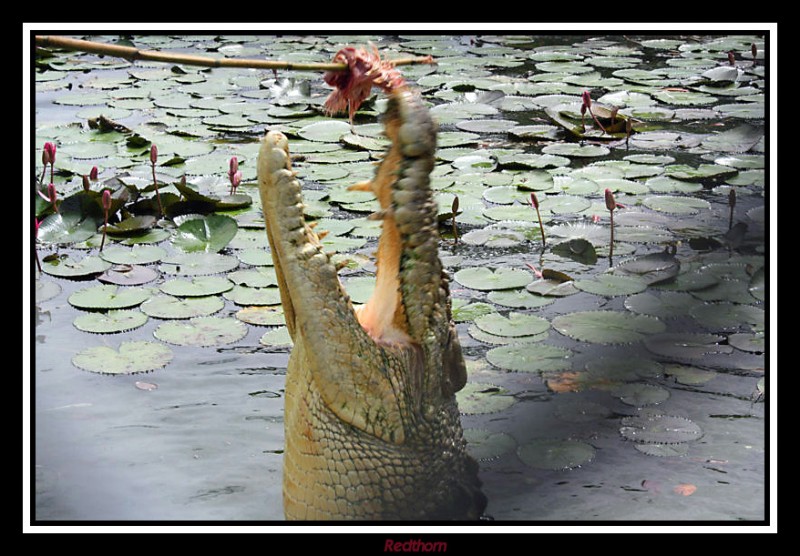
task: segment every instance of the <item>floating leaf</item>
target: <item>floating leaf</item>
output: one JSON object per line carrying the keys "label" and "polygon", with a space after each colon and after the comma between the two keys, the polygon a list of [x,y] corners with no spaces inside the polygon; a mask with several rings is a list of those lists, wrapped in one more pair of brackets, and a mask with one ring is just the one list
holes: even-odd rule
{"label": "floating leaf", "polygon": [[595,456],[595,448],[589,444],[580,441],[553,439],[538,439],[519,446],[516,452],[525,465],[539,469],[552,470],[567,470],[576,468],[591,462]]}
{"label": "floating leaf", "polygon": [[173,244],[185,252],[196,252],[217,253],[227,246],[236,234],[238,230],[238,226],[235,220],[227,215],[212,214],[202,217],[193,217],[182,222],[176,229],[172,240]]}
{"label": "floating leaf", "polygon": [[613,269],[614,274],[625,276],[634,276],[642,280],[649,285],[657,284],[671,280],[679,274],[680,270],[680,263],[676,257],[667,253],[654,253],[634,258],[620,264]]}
{"label": "floating leaf", "polygon": [[526,286],[526,290],[530,292],[541,296],[558,297],[568,296],[576,293],[580,291],[571,281],[566,281],[554,279],[539,279]]}
{"label": "floating leaf", "polygon": [[457,298],[452,300],[452,317],[455,322],[470,322],[481,316],[493,313],[497,310],[490,304],[482,302],[468,303],[467,300]]}
{"label": "floating leaf", "polygon": [[346,122],[339,120],[328,120],[315,122],[307,125],[298,130],[297,134],[305,140],[331,143],[339,142],[343,136],[350,133],[351,129],[350,125]]}
{"label": "floating leaf", "polygon": [[106,232],[109,236],[118,237],[125,237],[143,234],[152,228],[156,224],[157,220],[154,216],[145,215],[128,218],[115,225],[109,225],[105,227]]}
{"label": "floating leaf", "polygon": [[189,279],[173,279],[166,282],[160,286],[161,291],[171,296],[184,297],[202,297],[220,294],[229,290],[233,287],[233,283],[226,278],[217,276],[201,276]]}
{"label": "floating leaf", "polygon": [[733,352],[733,348],[727,345],[721,344],[726,340],[724,337],[710,334],[678,333],[668,333],[654,336],[645,340],[645,346],[653,353],[667,357],[684,358],[694,359],[713,354],[729,354]]}
{"label": "floating leaf", "polygon": [[516,400],[506,389],[490,384],[474,382],[467,382],[463,388],[456,393],[456,399],[460,412],[467,415],[493,413],[505,410],[514,404]]}
{"label": "floating leaf", "polygon": [[61,288],[56,282],[48,281],[36,280],[35,297],[35,302],[40,303],[56,297],[61,292]]}
{"label": "floating leaf", "polygon": [[493,312],[475,318],[475,324],[482,330],[490,334],[514,337],[535,335],[546,331],[550,326],[550,322],[539,316],[522,313],[510,312],[506,318],[498,313]]}
{"label": "floating leaf", "polygon": [[664,402],[669,398],[670,394],[669,390],[656,385],[637,383],[618,385],[611,393],[614,397],[619,397],[622,402],[628,405],[639,407],[658,404]]}
{"label": "floating leaf", "polygon": [[233,343],[243,338],[247,333],[247,327],[241,322],[231,318],[213,317],[196,317],[187,322],[172,321],[163,323],[155,330],[154,335],[162,341],[176,345],[206,347]]}
{"label": "floating leaf", "polygon": [[571,350],[545,344],[524,344],[516,343],[491,349],[486,354],[486,358],[492,365],[507,370],[521,372],[535,372],[568,370],[571,366],[570,358],[572,354]]}
{"label": "floating leaf", "polygon": [[636,450],[647,455],[659,457],[682,457],[687,455],[689,451],[689,445],[685,443],[679,444],[637,444],[634,446]]}
{"label": "floating leaf", "polygon": [[683,215],[690,215],[699,213],[702,210],[710,210],[710,203],[704,200],[692,197],[682,197],[665,195],[663,196],[654,196],[648,197],[643,200],[643,204],[647,207],[653,210],[670,214]]}
{"label": "floating leaf", "polygon": [[238,305],[275,305],[280,303],[280,293],[277,287],[254,288],[236,285],[233,288],[223,294],[225,298]]}
{"label": "floating leaf", "polygon": [[673,292],[665,291],[658,295],[648,292],[641,293],[627,297],[624,302],[626,308],[633,312],[661,318],[675,318],[685,316],[699,301],[690,294],[682,292]]}
{"label": "floating leaf", "polygon": [[613,412],[611,409],[598,403],[584,400],[571,400],[559,404],[553,414],[558,418],[565,421],[575,423],[583,423],[605,419],[611,416]]}
{"label": "floating leaf", "polygon": [[560,242],[552,248],[552,252],[557,255],[571,259],[586,265],[594,265],[597,261],[597,254],[593,245],[585,239],[581,238],[575,238],[566,241]]}
{"label": "floating leaf", "polygon": [[137,265],[116,265],[97,277],[100,282],[117,285],[132,286],[145,284],[155,280],[159,277],[159,273],[151,268]]}
{"label": "floating leaf", "polygon": [[200,297],[180,298],[164,294],[151,297],[141,305],[141,311],[151,317],[163,319],[183,319],[201,316],[206,316],[215,313],[224,307],[224,303],[222,299],[216,296]]}
{"label": "floating leaf", "polygon": [[498,290],[519,288],[528,284],[531,280],[531,275],[524,270],[511,268],[498,268],[494,270],[484,267],[473,267],[460,270],[455,273],[455,280],[466,287],[478,290]]}
{"label": "floating leaf", "polygon": [[288,347],[292,345],[292,341],[286,326],[281,326],[268,332],[264,333],[260,339],[260,344],[273,347]]}
{"label": "floating leaf", "polygon": [[703,433],[701,428],[691,420],[681,417],[657,414],[658,415],[638,415],[623,418],[620,432],[624,438],[638,443],[659,444],[673,444],[693,441],[702,437]]}
{"label": "floating leaf", "polygon": [[493,303],[506,307],[530,309],[540,307],[552,303],[554,299],[549,299],[542,296],[534,295],[524,290],[499,290],[495,291],[491,291],[486,298]]}
{"label": "floating leaf", "polygon": [[597,295],[609,296],[630,295],[644,291],[647,287],[647,283],[636,277],[618,276],[613,274],[603,273],[588,279],[575,280],[574,285],[580,290]]}
{"label": "floating leaf", "polygon": [[51,260],[45,259],[42,263],[42,269],[44,273],[54,276],[65,278],[76,279],[100,274],[111,268],[112,264],[97,257],[91,255],[79,260],[74,259],[71,257],[63,258],[55,258]]}
{"label": "floating leaf", "polygon": [[76,318],[73,323],[75,327],[82,331],[86,332],[102,334],[107,334],[123,332],[135,329],[143,325],[147,322],[148,318],[145,314],[139,311],[129,310],[113,310],[106,313],[90,313],[81,315]]}
{"label": "floating leaf", "polygon": [[99,285],[76,291],[69,298],[69,303],[75,307],[82,309],[91,310],[104,309],[104,310],[129,308],[142,304],[150,295],[148,290],[140,288],[120,288],[114,285]]}
{"label": "floating leaf", "polygon": [[281,306],[254,306],[240,309],[236,314],[236,318],[246,323],[258,326],[282,326],[285,322],[284,314]]}
{"label": "floating leaf", "polygon": [[151,371],[165,366],[171,361],[173,356],[172,351],[168,347],[158,343],[145,341],[133,341],[120,344],[119,350],[104,346],[100,346],[89,348],[77,354],[72,360],[73,364],[77,367],[88,371],[103,374],[131,374]]}
{"label": "floating leaf", "polygon": [[621,344],[641,341],[649,335],[665,331],[665,325],[655,317],[628,314],[614,311],[598,310],[600,311],[586,311],[556,316],[551,323],[554,329],[576,340],[605,344]]}
{"label": "floating leaf", "polygon": [[764,353],[766,350],[765,338],[763,333],[755,334],[739,333],[741,334],[733,334],[728,337],[728,341],[730,345],[739,350],[754,353]]}
{"label": "floating leaf", "polygon": [[90,219],[82,219],[79,214],[71,213],[67,214],[51,214],[42,220],[36,237],[39,242],[46,244],[66,245],[85,241],[95,235],[97,230],[97,224]]}
{"label": "floating leaf", "polygon": [[485,429],[466,428],[463,432],[465,440],[467,441],[467,452],[474,458],[479,461],[492,461],[513,450],[516,445],[514,438],[508,434],[501,432],[497,432],[493,433]]}
{"label": "floating leaf", "polygon": [[104,251],[100,252],[100,257],[105,260],[114,264],[121,265],[142,265],[157,262],[167,255],[166,250],[160,247],[151,245],[139,245],[129,248],[115,245],[107,247]]}
{"label": "floating leaf", "polygon": [[678,383],[686,385],[701,385],[706,383],[717,376],[717,372],[705,370],[690,366],[672,364],[665,367],[665,374],[673,376]]}
{"label": "floating leaf", "polygon": [[178,254],[164,259],[159,267],[162,272],[169,274],[195,276],[215,274],[223,272],[227,272],[234,269],[239,265],[239,261],[235,257],[213,253],[186,253],[184,254]]}

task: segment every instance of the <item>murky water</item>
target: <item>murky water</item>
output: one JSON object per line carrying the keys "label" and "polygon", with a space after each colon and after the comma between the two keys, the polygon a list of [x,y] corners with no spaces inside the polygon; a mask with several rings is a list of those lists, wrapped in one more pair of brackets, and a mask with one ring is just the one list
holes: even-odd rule
{"label": "murky water", "polygon": [[[88,283],[44,276],[40,279],[58,283],[61,293],[34,305],[32,432],[34,495],[32,502],[35,519],[44,521],[167,520],[271,521],[282,519],[281,494],[283,392],[288,350],[265,347],[258,341],[264,330],[250,325],[246,338],[223,348],[177,348],[168,367],[151,373],[109,377],[79,370],[69,362],[78,351],[90,345],[118,346],[118,335],[93,335],[78,331],[72,323],[80,311],[67,303],[68,296]],[[613,385],[596,385],[573,391],[554,391],[538,373],[508,372],[494,367],[484,359],[490,345],[472,338],[468,323],[461,323],[458,331],[469,363],[469,381],[501,387],[516,403],[499,412],[465,414],[463,427],[508,435],[514,443],[481,461],[481,475],[489,501],[488,514],[498,521],[760,521],[766,517],[767,408],[756,387],[765,370],[765,354],[739,351],[691,359],[691,366],[715,373],[711,379],[692,384],[663,371],[631,382],[660,387],[668,393],[667,400],[639,405],[624,400]],[[626,418],[651,412],[687,419],[702,430],[700,438],[680,445],[682,453],[645,454],[620,433]],[[591,460],[566,471],[528,466],[518,455],[519,447],[543,438],[584,442],[595,449]],[[577,341],[550,330],[548,343],[570,349],[575,372],[604,357],[633,358],[671,363],[640,346],[609,346]],[[531,246],[495,250],[445,244],[448,268],[453,273],[468,262],[485,259],[495,266],[520,266],[522,261],[540,263]],[[624,311],[624,298],[578,293],[531,312],[551,320],[558,315],[595,309]],[[73,109],[52,105],[53,93],[37,97],[37,118],[42,121],[70,120]],[[764,229],[751,222],[745,250],[763,255]],[[151,340],[160,321],[152,319],[146,325],[125,334],[125,340]],[[486,301],[486,294],[453,284],[453,296],[474,301]],[[706,331],[686,316],[670,320],[670,330]],[[761,196],[740,199],[739,213],[764,204]],[[685,243],[678,247],[677,257],[688,261],[699,253]],[[233,316],[239,308],[228,301],[218,316]],[[720,218],[728,208],[714,199],[714,214]],[[700,157],[679,153],[683,160],[700,161]],[[595,271],[606,270],[608,263],[600,261]],[[570,44],[569,37],[560,37],[557,44]]]}

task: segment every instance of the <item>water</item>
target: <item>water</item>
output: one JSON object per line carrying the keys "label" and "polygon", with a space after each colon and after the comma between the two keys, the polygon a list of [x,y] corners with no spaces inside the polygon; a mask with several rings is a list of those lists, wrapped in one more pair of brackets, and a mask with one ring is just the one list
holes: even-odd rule
{"label": "water", "polygon": [[[78,331],[71,323],[81,312],[68,304],[68,295],[91,284],[44,276],[41,280],[55,282],[62,288],[57,297],[31,304],[35,326],[32,340],[32,504],[35,520],[59,522],[208,520],[254,522],[282,520],[281,491],[283,392],[288,351],[263,347],[258,340],[265,329],[249,325],[247,336],[233,345],[217,348],[177,348],[168,367],[150,373],[124,376],[99,375],[76,369],[69,361],[82,348],[97,345],[116,346],[124,340],[152,340],[158,319],[123,335],[92,335]],[[457,327],[469,365],[469,380],[501,387],[516,402],[504,411],[463,415],[463,427],[508,435],[514,440],[510,448],[481,462],[481,475],[489,502],[487,513],[499,522],[542,521],[581,523],[759,521],[766,517],[766,406],[756,387],[765,370],[765,355],[739,351],[682,361],[659,358],[640,345],[614,347],[576,341],[550,329],[546,343],[572,350],[572,369],[577,373],[603,357],[655,359],[665,364],[685,363],[717,373],[704,384],[683,384],[667,371],[627,381],[659,387],[669,392],[666,401],[638,406],[623,402],[612,384],[596,383],[577,392],[554,392],[538,373],[508,372],[492,367],[484,358],[490,346],[471,337],[468,322]],[[624,417],[655,412],[687,419],[702,429],[702,437],[681,446],[682,455],[656,456],[643,453],[620,433]],[[467,263],[520,267],[523,261],[571,272],[603,272],[610,264],[602,258],[592,270],[548,254],[540,261],[537,248],[528,243],[518,248],[504,249],[445,245],[451,274]],[[519,447],[540,438],[585,442],[595,449],[592,460],[570,470],[538,469],[525,464],[516,452]],[[608,298],[579,292],[531,312],[550,320],[559,315],[595,309],[624,311],[625,296]],[[48,123],[73,121],[76,108],[52,104],[59,92],[37,95],[37,120]],[[676,223],[696,225],[706,219],[727,219],[727,206],[706,190],[696,194],[713,202],[710,215],[673,218]],[[763,255],[764,229],[752,220],[742,250],[750,256]],[[708,331],[687,315],[669,320],[669,331]],[[739,198],[737,218],[765,203],[759,194]],[[484,302],[487,294],[452,284],[453,296]],[[706,255],[682,241],[676,254],[684,263]],[[681,162],[700,163],[703,159],[690,153],[674,152]],[[219,316],[233,316],[238,308],[228,301]],[[724,261],[734,252],[720,249],[717,260]],[[554,42],[572,44],[570,37],[553,37]],[[625,156],[627,151],[615,150],[609,159]],[[638,253],[653,252],[648,246],[637,246]],[[136,112],[133,123],[146,118]],[[614,254],[621,261],[631,253]]]}

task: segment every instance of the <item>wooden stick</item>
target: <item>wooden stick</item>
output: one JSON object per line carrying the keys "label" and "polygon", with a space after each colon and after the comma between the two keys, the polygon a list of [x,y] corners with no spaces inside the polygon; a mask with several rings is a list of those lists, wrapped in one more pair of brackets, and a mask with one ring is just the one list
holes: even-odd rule
{"label": "wooden stick", "polygon": [[[210,67],[228,67],[279,70],[345,71],[348,67],[346,63],[311,63],[248,59],[217,58],[149,50],[142,50],[132,47],[100,43],[78,39],[58,36],[37,36],[35,38],[36,45],[44,47],[52,47],[118,57],[128,60],[144,60]],[[424,63],[430,64],[435,63],[431,56],[403,58],[390,61],[395,65],[406,65]]]}

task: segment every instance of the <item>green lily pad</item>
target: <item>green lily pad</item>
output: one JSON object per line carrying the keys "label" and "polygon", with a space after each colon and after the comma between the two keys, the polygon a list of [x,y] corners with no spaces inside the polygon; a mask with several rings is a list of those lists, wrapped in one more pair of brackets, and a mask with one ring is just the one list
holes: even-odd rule
{"label": "green lily pad", "polygon": [[35,303],[41,303],[55,297],[61,293],[61,286],[54,282],[50,281],[45,281],[36,279],[35,298]]}
{"label": "green lily pad", "polygon": [[89,313],[78,316],[72,324],[81,331],[100,334],[109,334],[130,331],[143,325],[147,322],[148,318],[143,312],[132,310],[113,310],[105,313]]}
{"label": "green lily pad", "polygon": [[648,350],[657,355],[679,359],[692,359],[701,358],[707,355],[730,354],[735,350],[730,346],[722,344],[727,339],[721,336],[710,334],[686,333],[667,333],[655,335],[645,340],[645,345]]}
{"label": "green lily pad", "polygon": [[680,271],[680,263],[676,257],[667,253],[654,253],[631,259],[620,264],[613,269],[614,275],[633,277],[642,280],[646,285],[651,285],[669,281],[677,277]]}
{"label": "green lily pad", "polygon": [[484,429],[467,428],[463,430],[464,438],[467,442],[467,450],[470,455],[477,460],[485,462],[495,460],[514,449],[516,442],[512,436],[502,432],[496,432],[494,433]]}
{"label": "green lily pad", "polygon": [[702,437],[703,433],[701,428],[691,420],[682,417],[667,415],[637,415],[623,418],[620,432],[624,438],[638,443],[659,444],[674,444],[693,441]]}
{"label": "green lily pad", "polygon": [[494,290],[513,289],[525,286],[531,281],[531,274],[521,269],[505,268],[498,268],[494,270],[484,267],[472,267],[460,270],[454,274],[455,280],[466,287],[478,290]]}
{"label": "green lily pad", "polygon": [[592,461],[595,456],[595,448],[589,444],[573,440],[547,439],[537,439],[517,447],[517,453],[524,464],[537,469],[552,470],[568,470],[583,466]]}
{"label": "green lily pad", "polygon": [[176,229],[172,240],[173,244],[185,252],[197,252],[216,253],[224,249],[237,233],[238,226],[235,220],[227,215],[211,214],[203,217],[191,217],[182,221]]}
{"label": "green lily pad", "polygon": [[554,414],[558,419],[574,423],[584,423],[606,419],[613,415],[613,411],[609,408],[601,404],[584,400],[568,400],[558,404]]}
{"label": "green lily pad", "polygon": [[764,353],[766,350],[766,345],[765,338],[763,333],[754,334],[744,333],[740,333],[736,334],[733,334],[728,337],[728,341],[730,345],[739,350],[751,353]]}
{"label": "green lily pad", "polygon": [[138,265],[116,265],[97,277],[98,281],[108,284],[112,284],[120,286],[133,286],[145,284],[155,280],[160,276],[158,272],[151,268]]}
{"label": "green lily pad", "polygon": [[157,262],[167,255],[167,251],[160,247],[152,245],[139,245],[129,248],[117,245],[106,247],[100,254],[101,258],[111,263],[119,265],[123,264],[128,265],[142,265]]}
{"label": "green lily pad", "polygon": [[248,329],[245,324],[235,319],[209,316],[210,317],[195,317],[187,322],[181,321],[171,321],[161,324],[154,332],[155,337],[167,343],[184,346],[211,347],[237,342],[246,336]]}
{"label": "green lily pad", "polygon": [[598,310],[572,313],[555,317],[552,322],[552,326],[561,333],[576,340],[604,344],[626,344],[640,341],[651,335],[665,331],[665,324],[656,318],[644,315],[635,315],[614,311]]}
{"label": "green lily pad", "polygon": [[493,303],[503,306],[522,309],[532,309],[553,303],[554,300],[542,296],[534,295],[525,290],[497,290],[489,292],[487,299]]}
{"label": "green lily pad", "polygon": [[515,337],[536,335],[546,331],[550,326],[550,322],[541,317],[529,314],[514,312],[510,312],[507,317],[495,312],[476,317],[475,324],[482,330],[490,334],[501,336]]}
{"label": "green lily pad", "polygon": [[581,238],[574,238],[559,243],[553,247],[551,251],[557,255],[577,261],[585,265],[594,265],[597,261],[597,254],[593,245],[585,239]]}
{"label": "green lily pad", "polygon": [[320,121],[309,124],[299,129],[297,134],[304,139],[311,141],[330,143],[338,143],[344,135],[350,134],[351,130],[349,123],[339,120],[330,120],[328,121]]}
{"label": "green lily pad", "polygon": [[264,267],[256,269],[242,269],[232,272],[227,275],[227,279],[231,281],[236,285],[260,288],[278,285],[278,281],[276,271],[273,267]]}
{"label": "green lily pad", "polygon": [[121,288],[114,285],[96,285],[77,291],[70,295],[68,300],[70,304],[79,309],[92,310],[96,310],[100,309],[105,310],[130,308],[142,304],[151,295],[148,290],[141,288]]}
{"label": "green lily pad", "polygon": [[257,288],[235,285],[232,289],[224,293],[223,296],[237,305],[255,305],[259,306],[268,305],[275,305],[280,303],[280,293],[277,287],[271,287]]}
{"label": "green lily pad", "polygon": [[581,291],[570,281],[564,281],[552,279],[539,279],[526,286],[526,290],[539,296],[556,297],[563,297],[575,294]]}
{"label": "green lily pad", "polygon": [[285,324],[285,320],[284,313],[281,306],[254,306],[252,307],[245,307],[236,312],[236,318],[246,323],[258,326],[281,326]]}
{"label": "green lily pad", "polygon": [[286,326],[281,326],[263,334],[259,341],[260,344],[271,347],[277,347],[282,348],[291,346],[293,342]]}
{"label": "green lily pad", "polygon": [[586,279],[582,279],[574,281],[574,286],[583,291],[597,295],[608,296],[630,295],[642,292],[647,288],[647,283],[638,277],[620,276],[612,274],[605,273]]}
{"label": "green lily pad", "polygon": [[666,401],[670,396],[670,391],[665,388],[655,385],[640,383],[630,383],[618,386],[611,391],[612,395],[619,398],[625,404],[637,407],[641,407],[649,405],[655,405]]}
{"label": "green lily pad", "polygon": [[587,144],[583,145],[576,143],[556,143],[545,146],[542,150],[543,153],[550,154],[585,158],[605,156],[611,152],[609,148],[604,146]]}
{"label": "green lily pad", "polygon": [[714,331],[731,330],[737,330],[746,324],[757,331],[765,328],[765,311],[759,307],[726,302],[719,303],[708,303],[700,304],[692,308],[690,315],[706,328]]}
{"label": "green lily pad", "polygon": [[118,350],[104,346],[98,346],[86,349],[73,357],[72,362],[76,367],[92,372],[103,374],[132,374],[152,371],[166,366],[172,359],[173,355],[170,348],[159,343],[144,341],[134,341],[121,343]]}
{"label": "green lily pad", "polygon": [[148,316],[161,319],[184,319],[202,316],[208,316],[221,310],[224,306],[223,300],[216,296],[196,297],[180,298],[165,294],[152,296],[140,306],[141,311]]}
{"label": "green lily pad", "polygon": [[512,406],[516,402],[516,398],[513,397],[508,390],[491,384],[474,382],[467,382],[463,388],[455,394],[459,410],[463,414],[469,415],[493,413],[505,410]]}
{"label": "green lily pad", "polygon": [[128,218],[115,225],[109,225],[104,227],[107,234],[114,237],[125,237],[143,234],[152,228],[156,224],[157,220],[154,216],[145,215]]}
{"label": "green lily pad", "polygon": [[689,451],[689,445],[685,443],[681,443],[679,444],[635,444],[634,447],[637,451],[650,456],[663,457],[683,457],[687,455]]}
{"label": "green lily pad", "polygon": [[677,383],[688,385],[701,385],[705,384],[718,375],[716,372],[697,368],[691,366],[672,364],[665,367],[665,374],[674,377]]}
{"label": "green lily pad", "polygon": [[82,219],[80,215],[75,213],[70,213],[66,214],[51,214],[42,220],[37,235],[37,240],[43,244],[56,245],[66,245],[83,242],[95,235],[97,230],[97,224],[90,219]]}
{"label": "green lily pad", "polygon": [[630,296],[625,299],[624,304],[627,309],[636,313],[649,315],[663,319],[670,318],[676,318],[684,316],[695,306],[700,302],[689,293],[664,291],[657,295],[650,292],[645,292]]}
{"label": "green lily pad", "polygon": [[200,276],[190,279],[173,279],[166,282],[160,286],[162,292],[171,296],[182,297],[202,297],[220,294],[229,290],[233,287],[233,283],[226,278],[217,276]]}
{"label": "green lily pad", "polygon": [[231,271],[239,265],[239,261],[235,257],[213,253],[186,253],[172,256],[163,260],[159,268],[164,274],[193,276],[197,276],[214,274]]}
{"label": "green lily pad", "polygon": [[466,299],[456,298],[452,300],[452,317],[455,322],[470,322],[481,316],[496,312],[496,309],[490,304],[482,302],[468,303]]}
{"label": "green lily pad", "polygon": [[655,211],[678,215],[692,215],[704,210],[710,210],[711,204],[706,200],[693,197],[685,197],[665,195],[661,196],[651,196],[644,199],[643,205]]}
{"label": "green lily pad", "polygon": [[100,274],[108,270],[112,265],[98,257],[90,255],[80,259],[75,259],[71,257],[62,258],[58,257],[51,260],[46,260],[42,261],[42,268],[43,272],[49,275],[63,278],[76,279]]}
{"label": "green lily pad", "polygon": [[494,366],[511,371],[536,373],[536,372],[569,370],[571,366],[570,358],[572,354],[571,350],[545,344],[516,343],[490,349],[486,355],[487,360]]}

